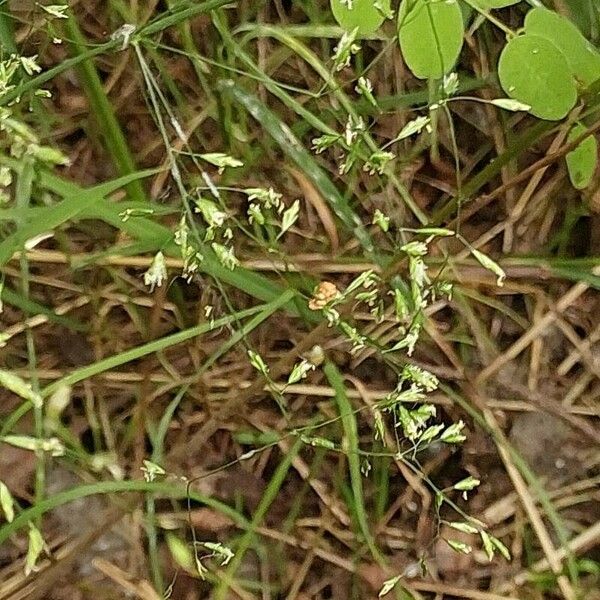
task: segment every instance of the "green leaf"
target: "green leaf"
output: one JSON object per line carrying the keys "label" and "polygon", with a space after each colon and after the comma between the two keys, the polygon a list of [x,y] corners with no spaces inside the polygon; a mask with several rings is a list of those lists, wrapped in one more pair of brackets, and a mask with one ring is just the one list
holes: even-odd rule
{"label": "green leaf", "polygon": [[563,54],[574,77],[587,87],[600,78],[600,53],[583,35],[574,23],[567,18],[553,11],[543,8],[534,8],[528,12],[525,18],[524,26],[527,33],[535,34],[545,38],[554,44]]}
{"label": "green leaf", "polygon": [[479,531],[482,541],[483,545],[488,561],[492,561],[494,554],[494,546],[489,535],[483,530]]}
{"label": "green leaf", "polygon": [[378,594],[378,599],[386,595],[391,592],[401,579],[402,579],[403,575],[398,575],[385,581],[384,582],[382,587]]}
{"label": "green leaf", "polygon": [[[585,139],[573,150],[566,155],[566,160],[569,177],[573,186],[577,189],[582,189],[588,187],[596,169],[598,157],[598,152],[597,141],[594,135],[590,135]],[[568,136],[568,142],[573,141],[585,133],[587,129],[583,124],[577,123],[572,128]]]}
{"label": "green leaf", "polygon": [[8,488],[4,483],[0,481],[0,507],[5,517],[7,522],[12,522],[14,518],[14,501],[10,492]]}
{"label": "green leaf", "polygon": [[520,0],[474,0],[473,3],[482,9],[486,10],[489,9],[495,9],[502,8],[516,4],[520,3]]}
{"label": "green leaf", "polygon": [[36,570],[36,563],[44,547],[44,541],[40,531],[30,522],[29,524],[28,549],[26,557],[25,572],[26,576]]}
{"label": "green leaf", "polygon": [[1,386],[16,394],[25,400],[30,401],[33,405],[38,408],[42,406],[42,399],[40,395],[32,389],[30,385],[18,376],[11,372],[4,370],[0,370],[0,386]]}
{"label": "green leaf", "polygon": [[456,551],[467,555],[472,552],[472,547],[465,543],[455,540],[447,539],[446,542]]}
{"label": "green leaf", "polygon": [[517,111],[529,111],[531,107],[528,105],[512,99],[506,98],[490,99],[490,103],[503,109],[516,112]]}
{"label": "green leaf", "polygon": [[577,99],[577,90],[567,62],[560,50],[551,42],[545,38],[535,34],[525,34],[510,40],[502,52],[498,66],[498,74],[502,87],[509,96],[531,107],[530,112],[539,118],[549,120],[559,120],[565,117],[575,104]]}
{"label": "green leaf", "polygon": [[381,8],[378,8],[373,0],[330,0],[331,9],[334,17],[341,27],[349,31],[358,28],[358,35],[368,35],[375,32],[381,25],[385,19],[385,14],[390,11],[390,0],[386,0],[380,1]]}
{"label": "green leaf", "polygon": [[463,42],[463,21],[460,8],[456,0],[447,0],[443,2],[430,2],[426,0],[404,0],[400,8],[398,20],[398,31],[400,44],[403,56],[408,66],[415,76],[422,79],[431,78],[438,78],[451,71],[460,53]]}

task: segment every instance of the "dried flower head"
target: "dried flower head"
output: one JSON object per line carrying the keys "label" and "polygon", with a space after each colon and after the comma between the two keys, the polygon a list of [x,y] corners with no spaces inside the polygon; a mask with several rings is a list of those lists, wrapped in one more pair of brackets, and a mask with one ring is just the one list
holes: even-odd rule
{"label": "dried flower head", "polygon": [[334,283],[327,281],[323,281],[316,286],[311,299],[308,305],[311,310],[321,310],[329,303],[340,295],[340,292]]}

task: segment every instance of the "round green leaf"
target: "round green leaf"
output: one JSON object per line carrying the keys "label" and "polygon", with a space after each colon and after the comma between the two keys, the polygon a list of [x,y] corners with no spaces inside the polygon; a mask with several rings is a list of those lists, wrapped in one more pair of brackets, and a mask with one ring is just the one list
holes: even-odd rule
{"label": "round green leaf", "polygon": [[576,85],[565,58],[558,48],[544,37],[527,33],[512,39],[503,49],[498,66],[498,75],[502,86],[507,95],[531,107],[530,112],[541,119],[558,120],[563,119],[575,104],[577,99]]}
{"label": "round green leaf", "polygon": [[460,53],[463,42],[463,22],[461,10],[456,0],[446,0],[442,2],[431,2],[427,0],[404,0],[400,9],[398,20],[399,41],[404,59],[410,69],[417,78],[438,78],[451,71]]}
{"label": "round green leaf", "polygon": [[574,76],[586,87],[600,78],[600,53],[582,34],[573,22],[553,11],[543,8],[534,8],[527,13],[524,24],[526,32],[541,36],[552,42],[563,54]]}
{"label": "round green leaf", "polygon": [[375,6],[374,0],[347,0],[344,2],[341,0],[330,0],[331,9],[334,17],[341,27],[349,31],[358,28],[358,35],[367,35],[376,31],[381,25],[385,19],[384,12],[390,12],[390,0],[380,0],[381,10]]}
{"label": "round green leaf", "polygon": [[496,9],[505,7],[510,6],[516,4],[520,2],[520,0],[474,0],[474,4],[476,4],[479,8],[484,9]]}
{"label": "round green leaf", "polygon": [[[594,174],[596,168],[598,157],[598,152],[597,141],[594,135],[590,135],[585,139],[572,151],[566,155],[566,160],[569,177],[573,186],[577,189],[582,189],[588,186]],[[573,126],[568,136],[568,142],[573,141],[585,133],[588,129],[583,125],[578,123]]]}

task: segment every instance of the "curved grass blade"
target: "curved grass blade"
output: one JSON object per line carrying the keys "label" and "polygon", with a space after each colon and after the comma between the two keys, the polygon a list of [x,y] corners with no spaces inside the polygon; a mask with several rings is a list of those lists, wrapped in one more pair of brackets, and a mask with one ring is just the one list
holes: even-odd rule
{"label": "curved grass blade", "polygon": [[27,240],[58,227],[76,217],[81,217],[84,212],[102,200],[103,196],[145,176],[155,171],[143,171],[130,174],[116,180],[87,189],[71,187],[79,190],[79,193],[70,196],[53,206],[41,209],[36,214],[35,220],[24,224],[0,243],[0,267],[4,265],[12,256],[14,252],[20,250]]}
{"label": "curved grass blade", "polygon": [[[295,292],[289,290],[288,293],[281,296],[271,303],[253,308],[220,318],[212,322],[205,323],[158,339],[85,366],[78,369],[45,387],[41,392],[42,397],[49,397],[55,391],[62,386],[72,385],[80,381],[84,380],[152,353],[157,352],[190,339],[232,323],[244,317],[259,313],[262,321],[288,302]],[[258,325],[255,319],[253,325]]]}
{"label": "curved grass blade", "polygon": [[[105,196],[117,190],[134,178],[142,178],[156,173],[156,169],[150,169],[102,183],[90,188],[83,188],[47,171],[42,171],[40,175],[40,186],[63,196],[65,200],[52,207],[35,208],[35,221],[21,228],[0,243],[0,266],[6,263],[27,239],[61,225],[74,218],[84,219],[99,219],[126,233],[145,246],[148,251],[162,250],[165,254],[176,257],[180,257],[180,250],[173,241],[173,232],[168,228],[146,217],[136,217],[124,221],[121,214],[124,206],[131,206],[127,203],[116,203],[106,199]],[[239,267],[232,271],[222,266],[209,247],[201,249],[204,259],[201,266],[203,272],[227,284],[231,285],[260,300],[269,302],[281,296],[284,292],[284,288],[261,274]],[[308,310],[303,303],[291,301],[284,308],[290,314],[301,317],[308,323],[319,322],[319,317],[313,312]],[[136,206],[153,206],[149,201]]]}
{"label": "curved grass blade", "polygon": [[88,496],[136,492],[151,493],[163,498],[182,499],[188,497],[192,500],[206,505],[217,510],[232,520],[237,526],[246,528],[250,527],[250,523],[237,511],[215,499],[192,491],[188,493],[185,486],[179,486],[172,481],[168,482],[148,482],[140,480],[134,481],[107,481],[79,486],[46,498],[19,513],[12,522],[4,524],[0,529],[0,546],[12,535],[46,513],[53,509]]}
{"label": "curved grass blade", "polygon": [[335,397],[343,429],[345,439],[354,507],[354,513],[361,532],[373,556],[377,562],[382,563],[382,556],[370,531],[364,500],[360,463],[358,431],[356,418],[351,404],[347,396],[344,381],[338,369],[332,362],[328,361],[323,370],[329,382],[335,393]]}

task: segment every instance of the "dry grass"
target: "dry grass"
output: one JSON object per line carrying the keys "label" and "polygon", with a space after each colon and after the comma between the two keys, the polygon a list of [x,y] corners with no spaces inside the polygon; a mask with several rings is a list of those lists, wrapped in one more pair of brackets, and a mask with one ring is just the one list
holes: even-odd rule
{"label": "dry grass", "polygon": [[[575,193],[561,160],[566,152],[566,125],[541,126],[528,116],[506,116],[493,107],[458,101],[451,106],[464,199],[460,214],[452,206],[458,191],[451,129],[440,119],[435,147],[420,138],[398,144],[394,178],[370,176],[358,168],[339,178],[334,150],[317,159],[366,224],[377,207],[389,215],[400,239],[410,239],[399,227],[418,228],[421,214],[432,224],[459,229],[472,246],[494,257],[508,274],[503,287],[452,238],[434,241],[427,260],[431,275],[455,282],[454,296],[428,306],[424,331],[413,356],[391,361],[371,346],[351,355],[346,337],[309,314],[279,307],[236,338],[243,322],[236,320],[178,344],[162,343],[170,334],[208,323],[207,306],[215,318],[227,318],[270,298],[257,298],[251,286],[199,272],[188,283],[178,276],[184,263],[175,253],[166,257],[170,283],[149,291],[142,278],[156,250],[152,242],[90,210],[82,220],[73,219],[5,264],[2,366],[46,389],[57,381],[73,384],[50,389],[69,398],[55,432],[69,448],[65,457],[45,460],[44,497],[104,480],[141,480],[142,461],[152,457],[167,470],[167,484],[182,490],[188,478],[193,492],[218,503],[213,505],[145,493],[137,488],[81,498],[48,511],[42,522],[48,550],[37,571],[24,578],[25,528],[0,546],[0,599],[160,598],[167,588],[173,598],[375,598],[385,579],[401,573],[411,597],[491,599],[593,598],[599,580],[600,346],[597,188]],[[330,22],[324,3],[238,2],[236,8],[190,18],[145,39],[140,48],[184,134],[185,141],[167,124],[161,134],[135,49],[109,49],[94,59],[99,79],[136,169],[160,167],[135,188],[110,195],[102,210],[140,193],[162,211],[151,219],[174,232],[183,206],[177,183],[164,168],[174,151],[225,152],[244,160],[244,168],[209,174],[223,188],[274,187],[289,201],[301,199],[300,219],[271,254],[264,243],[236,231],[236,252],[246,273],[259,273],[282,289],[296,289],[305,306],[314,283],[326,279],[341,288],[370,267],[387,280],[408,270],[391,237],[369,226],[377,251],[369,257],[316,184],[239,104],[220,91],[218,81],[230,77],[291,128],[307,149],[316,133],[310,116],[337,130],[344,126],[343,93],[369,120],[371,138],[383,146],[429,101],[426,89],[408,73],[395,46],[379,40],[365,41],[357,66],[331,76],[338,88],[320,78],[316,64],[328,68],[335,39],[318,36],[317,19]],[[72,164],[57,171],[62,179],[85,188],[125,175],[127,167],[80,71],[69,68],[45,84],[54,96],[23,115],[45,141],[61,148]],[[419,456],[417,471],[396,459],[393,427],[382,441],[374,439],[373,406],[395,387],[397,370],[407,360],[436,374],[444,385],[428,399],[439,408],[439,422],[466,420],[468,440],[459,449],[436,444]],[[294,363],[317,343],[344,377],[361,448],[374,454],[371,473],[362,479],[362,503],[378,555],[370,549],[360,524],[350,454],[299,444],[291,431],[324,422],[317,434],[345,445],[349,432],[342,428],[331,382],[320,367],[286,390],[288,413],[284,418],[265,379],[248,363],[248,347],[263,356],[274,382],[284,383]],[[513,561],[487,560],[477,539],[464,538],[476,548],[468,557],[451,551],[441,537],[462,538],[437,519],[432,488],[446,489],[470,474],[482,482],[465,503],[458,492],[448,492],[459,507],[483,522],[511,551]],[[175,3],[80,0],[72,5],[87,44],[101,43],[124,22],[148,23]],[[14,2],[7,5],[16,20],[15,40],[24,55],[37,54],[45,70],[82,51],[67,43],[52,44],[40,7]],[[492,66],[502,38],[485,26],[469,37],[457,72],[484,97],[497,97]],[[0,475],[22,508],[36,506],[36,459],[30,452],[2,444]],[[212,564],[206,582],[186,570],[192,532],[195,540],[222,542],[237,551],[235,571]],[[366,311],[353,313],[357,327],[379,346],[394,342],[397,325],[390,310],[379,324]],[[366,67],[384,111],[376,115],[353,97],[354,82]],[[10,423],[23,400],[1,389],[0,424]],[[155,341],[159,349],[104,368],[102,360]],[[192,159],[176,155],[187,188],[204,185]],[[227,194],[228,211],[241,223],[247,205],[243,193]],[[38,180],[30,203],[53,202],[60,193]],[[247,24],[267,23],[310,51],[309,58],[283,39]],[[10,430],[21,434],[36,431],[35,414],[27,411]],[[457,521],[455,511],[443,504],[440,519]],[[24,305],[24,297],[50,309],[50,315]],[[164,440],[156,445],[156,429],[166,414]],[[519,11],[501,13],[514,26]],[[13,229],[2,219],[0,231],[7,236]],[[503,169],[487,166],[498,156]]]}

